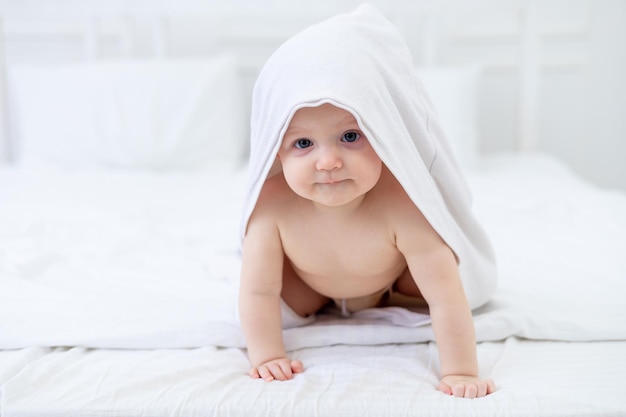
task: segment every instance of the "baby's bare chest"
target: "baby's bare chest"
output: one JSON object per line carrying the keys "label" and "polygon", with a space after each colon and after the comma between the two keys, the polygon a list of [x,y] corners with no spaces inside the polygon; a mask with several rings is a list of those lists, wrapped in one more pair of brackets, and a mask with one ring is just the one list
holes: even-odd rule
{"label": "baby's bare chest", "polygon": [[299,224],[284,228],[281,232],[283,248],[295,269],[303,278],[330,279],[340,276],[348,278],[377,281],[382,280],[394,279],[405,269],[406,263],[403,256],[396,247],[393,232],[383,224],[373,225],[366,222],[347,224]]}

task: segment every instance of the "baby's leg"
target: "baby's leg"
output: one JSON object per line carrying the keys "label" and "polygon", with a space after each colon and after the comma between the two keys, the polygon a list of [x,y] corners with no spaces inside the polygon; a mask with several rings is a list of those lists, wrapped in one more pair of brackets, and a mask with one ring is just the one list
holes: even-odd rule
{"label": "baby's leg", "polygon": [[427,304],[415,282],[408,268],[408,266],[399,278],[395,282],[393,285],[392,290],[386,303],[388,305],[411,307],[425,307]]}
{"label": "baby's leg", "polygon": [[305,283],[294,271],[289,260],[285,257],[283,268],[283,284],[281,296],[287,305],[297,314],[302,317],[306,317],[316,313],[330,301],[330,299],[318,293]]}

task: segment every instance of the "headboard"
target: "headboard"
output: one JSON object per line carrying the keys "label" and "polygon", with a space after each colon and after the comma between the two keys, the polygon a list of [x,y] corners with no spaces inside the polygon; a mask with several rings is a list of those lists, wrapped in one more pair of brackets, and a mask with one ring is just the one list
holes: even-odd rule
{"label": "headboard", "polygon": [[[22,3],[15,1],[5,6],[0,19],[0,158],[10,160],[13,154],[5,69],[14,63],[112,59],[127,57],[153,57],[157,58],[203,56],[225,51],[233,51],[239,57],[241,82],[249,91],[261,66],[275,48],[292,34],[312,23],[357,6],[358,1],[323,1],[307,6],[283,0],[253,2],[245,1],[236,2],[164,1],[146,3],[141,1],[89,3],[74,0],[45,2],[41,0]],[[414,1],[393,0],[374,2],[404,33],[418,67],[462,66],[479,64],[483,72],[479,117],[481,148],[486,151],[509,150],[523,151],[541,148],[539,123],[542,85],[546,73],[580,74],[584,70],[586,57],[579,53],[576,44],[585,41],[587,34],[587,0],[568,1],[568,18],[551,16],[550,7],[538,0]],[[559,42],[567,45],[573,53],[548,54]]]}

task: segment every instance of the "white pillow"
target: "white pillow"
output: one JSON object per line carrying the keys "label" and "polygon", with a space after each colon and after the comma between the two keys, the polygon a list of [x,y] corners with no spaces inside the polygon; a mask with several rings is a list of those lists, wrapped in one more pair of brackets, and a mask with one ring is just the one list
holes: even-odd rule
{"label": "white pillow", "polygon": [[417,68],[417,73],[430,97],[457,160],[462,168],[473,168],[478,154],[478,119],[479,91],[481,75],[481,68],[476,66],[457,68]]}
{"label": "white pillow", "polygon": [[52,164],[66,168],[115,168],[160,170],[193,169],[239,164],[243,158],[247,141],[247,117],[235,61],[231,56],[221,56],[209,59],[163,60],[139,60],[87,63],[57,66],[12,68],[9,74],[9,83],[13,105],[12,117],[19,163],[26,165]]}

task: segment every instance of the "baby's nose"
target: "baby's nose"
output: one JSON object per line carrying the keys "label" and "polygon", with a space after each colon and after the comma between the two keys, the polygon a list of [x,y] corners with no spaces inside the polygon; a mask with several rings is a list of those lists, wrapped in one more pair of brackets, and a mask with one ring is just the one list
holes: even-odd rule
{"label": "baby's nose", "polygon": [[338,151],[331,147],[327,147],[323,149],[320,149],[316,165],[316,170],[332,170],[341,168],[342,164],[342,160]]}

